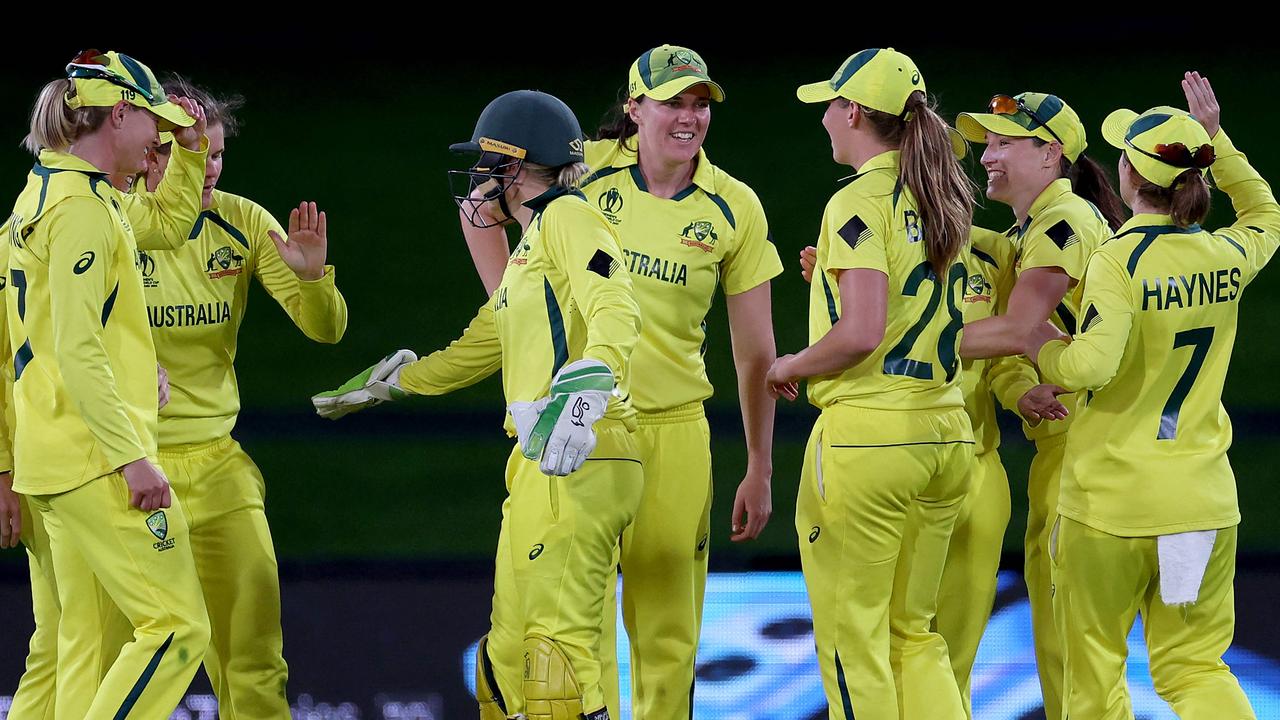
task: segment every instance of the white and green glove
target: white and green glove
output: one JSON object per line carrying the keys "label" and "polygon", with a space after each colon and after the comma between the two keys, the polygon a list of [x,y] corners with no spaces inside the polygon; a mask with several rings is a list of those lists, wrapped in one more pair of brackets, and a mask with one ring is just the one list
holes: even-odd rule
{"label": "white and green glove", "polygon": [[401,400],[410,394],[399,386],[399,377],[402,367],[419,359],[412,350],[402,349],[390,355],[349,380],[337,389],[313,395],[312,401],[317,413],[322,417],[335,420],[351,413],[389,401]]}
{"label": "white and green glove", "polygon": [[596,437],[592,425],[605,414],[609,399],[614,391],[614,378],[611,370],[599,361],[583,359],[566,365],[553,379],[548,397],[534,402],[513,402],[508,407],[517,429],[518,440],[524,456],[531,460],[540,460],[540,469],[545,475],[567,476],[581,467],[596,446]]}

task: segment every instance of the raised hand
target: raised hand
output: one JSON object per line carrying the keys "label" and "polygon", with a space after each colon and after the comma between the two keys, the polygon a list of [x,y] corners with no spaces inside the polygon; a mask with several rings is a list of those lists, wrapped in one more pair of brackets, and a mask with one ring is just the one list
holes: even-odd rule
{"label": "raised hand", "polygon": [[196,121],[193,126],[186,128],[175,128],[173,134],[176,142],[188,150],[198,152],[201,147],[201,141],[206,132],[207,120],[203,108],[195,100],[170,94],[168,97],[169,101],[180,105],[186,113]]}
{"label": "raised hand", "polygon": [[281,257],[300,279],[308,281],[318,280],[323,276],[327,250],[327,218],[325,212],[317,210],[316,202],[303,202],[290,213],[287,238],[283,238],[274,231],[268,231]]}
{"label": "raised hand", "polygon": [[1211,139],[1216,135],[1220,128],[1220,108],[1215,94],[1208,79],[1202,76],[1196,71],[1190,71],[1185,73],[1181,84],[1188,103],[1188,110],[1205,128]]}

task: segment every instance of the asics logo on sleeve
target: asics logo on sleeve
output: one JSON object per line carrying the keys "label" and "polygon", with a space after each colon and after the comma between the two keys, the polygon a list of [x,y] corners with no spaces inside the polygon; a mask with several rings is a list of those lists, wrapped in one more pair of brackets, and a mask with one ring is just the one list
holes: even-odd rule
{"label": "asics logo on sleeve", "polygon": [[96,257],[94,252],[90,251],[85,251],[73,267],[73,272],[78,275],[84,274],[92,265]]}
{"label": "asics logo on sleeve", "polygon": [[820,535],[821,531],[820,527],[814,526],[811,531],[808,537],[809,543],[812,544],[816,542]]}
{"label": "asics logo on sleeve", "polygon": [[544,549],[544,545],[540,543],[534,545],[530,552],[528,556],[530,560],[534,560],[541,555]]}

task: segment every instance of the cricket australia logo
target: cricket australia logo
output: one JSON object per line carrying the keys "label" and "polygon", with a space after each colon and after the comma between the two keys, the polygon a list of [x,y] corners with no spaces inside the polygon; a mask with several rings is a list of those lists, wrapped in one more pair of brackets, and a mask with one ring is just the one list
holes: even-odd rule
{"label": "cricket australia logo", "polygon": [[509,267],[515,265],[520,266],[527,265],[528,261],[528,257],[531,250],[530,244],[522,236],[509,259],[508,264]]}
{"label": "cricket australia logo", "polygon": [[979,274],[974,274],[969,276],[966,282],[966,293],[963,301],[966,303],[991,302],[991,297],[992,285]]}
{"label": "cricket australia logo", "polygon": [[709,221],[699,220],[691,223],[685,227],[681,234],[681,244],[690,247],[695,247],[709,253],[714,251],[718,235],[714,230],[713,224]]}
{"label": "cricket australia logo", "polygon": [[598,198],[598,205],[604,215],[612,224],[616,225],[620,224],[621,220],[618,216],[618,214],[625,204],[621,193],[615,186],[600,194]]}
{"label": "cricket australia logo", "polygon": [[243,269],[244,257],[236,253],[228,246],[223,246],[212,253],[207,262],[207,274],[210,279],[217,279],[222,277],[239,275]]}
{"label": "cricket australia logo", "polygon": [[691,52],[684,50],[680,50],[671,54],[667,60],[667,68],[674,72],[679,72],[691,69],[697,71],[702,71],[702,69],[697,63]]}
{"label": "cricket australia logo", "polygon": [[167,517],[165,512],[163,510],[152,513],[147,519],[146,524],[151,533],[160,541],[153,544],[153,548],[160,552],[170,549],[175,546],[175,540],[167,537],[168,530]]}
{"label": "cricket australia logo", "polygon": [[155,260],[150,255],[143,251],[137,251],[135,264],[143,279],[143,284],[145,288],[153,288],[158,287],[159,283],[154,277],[156,266]]}

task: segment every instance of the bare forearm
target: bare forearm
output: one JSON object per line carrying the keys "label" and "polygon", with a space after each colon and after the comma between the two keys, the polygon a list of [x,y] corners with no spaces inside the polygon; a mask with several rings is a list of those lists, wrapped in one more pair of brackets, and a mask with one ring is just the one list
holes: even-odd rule
{"label": "bare forearm", "polygon": [[961,356],[965,359],[981,359],[1021,355],[1026,335],[1033,326],[1017,324],[1010,316],[995,316],[964,325],[960,350]]}
{"label": "bare forearm", "polygon": [[756,352],[749,355],[734,352],[738,378],[738,392],[748,456],[748,465],[770,476],[772,469],[772,444],[776,402],[769,393],[765,379],[768,370],[776,357],[771,346],[768,352]]}
{"label": "bare forearm", "polygon": [[510,252],[505,229],[500,226],[478,228],[472,225],[463,215],[461,219],[463,233],[474,265],[485,289],[487,295],[491,295],[497,288],[501,281]]}

